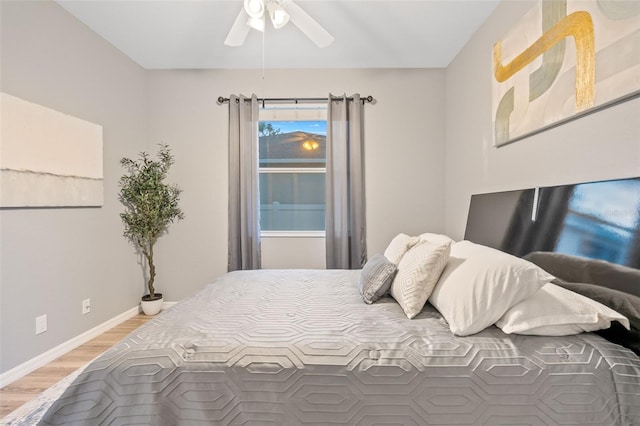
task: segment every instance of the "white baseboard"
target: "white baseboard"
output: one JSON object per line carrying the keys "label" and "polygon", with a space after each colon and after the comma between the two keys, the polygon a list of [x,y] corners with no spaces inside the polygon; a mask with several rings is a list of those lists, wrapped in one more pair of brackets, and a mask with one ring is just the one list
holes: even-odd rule
{"label": "white baseboard", "polygon": [[[0,374],[0,389],[19,379],[52,361],[112,328],[142,312],[140,304],[111,319],[47,351],[9,370],[4,373]],[[164,302],[161,310],[166,310],[178,302]]]}
{"label": "white baseboard", "polygon": [[[52,361],[70,351],[96,337],[104,332],[137,315],[140,311],[140,306],[138,305],[111,319],[69,340],[27,361],[5,372],[0,375],[0,388],[4,387]],[[166,308],[167,303],[163,303],[163,309]]]}

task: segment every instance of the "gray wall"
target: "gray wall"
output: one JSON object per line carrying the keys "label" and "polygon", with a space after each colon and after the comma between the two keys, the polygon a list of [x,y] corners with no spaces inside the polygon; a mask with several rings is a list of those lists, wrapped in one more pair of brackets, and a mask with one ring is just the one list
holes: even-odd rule
{"label": "gray wall", "polygon": [[622,104],[503,147],[492,147],[492,115],[491,111],[492,45],[506,34],[513,24],[529,10],[534,3],[523,1],[503,1],[446,70],[446,232],[456,240],[463,237],[471,194],[477,193],[635,176],[640,176],[640,99]]}
{"label": "gray wall", "polygon": [[[368,247],[369,254],[380,253],[398,232],[414,234],[428,231],[444,232],[444,121],[444,70],[340,70],[329,70],[267,70],[263,81],[261,71],[240,70],[172,71],[149,71],[149,141],[167,141],[174,149],[176,163],[172,177],[184,190],[182,198],[186,219],[160,240],[156,251],[159,261],[158,285],[170,300],[180,300],[227,270],[227,154],[228,107],[215,104],[217,96],[242,93],[249,96],[253,92],[266,97],[319,97],[329,93],[373,95],[378,103],[365,106],[365,147]],[[305,249],[324,257],[324,251],[317,249],[317,241],[311,239]],[[287,265],[286,259],[278,259],[268,253],[268,263],[277,267]],[[267,243],[264,248],[277,250],[280,245]],[[297,261],[292,266],[301,266]]]}
{"label": "gray wall", "polygon": [[[144,290],[141,273],[131,246],[123,239],[117,197],[120,158],[155,148],[155,143],[166,142],[172,146],[177,160],[170,179],[183,187],[182,205],[187,215],[157,244],[158,286],[171,302],[185,297],[226,270],[227,201],[227,108],[214,103],[218,95],[255,92],[262,96],[321,96],[329,92],[373,94],[378,104],[365,106],[367,211],[369,254],[381,252],[396,233],[446,232],[454,238],[462,238],[471,193],[640,175],[640,128],[637,124],[640,101],[635,100],[499,149],[491,147],[491,47],[530,6],[528,2],[503,2],[446,70],[267,70],[263,81],[261,71],[144,71],[52,2],[1,2],[1,91],[104,126],[105,206],[87,209],[13,209],[0,211],[1,250],[0,285],[0,371],[5,371],[135,306]],[[49,317],[49,332],[34,336],[34,317],[46,313]],[[81,316],[81,299],[92,298],[92,314]]]}
{"label": "gray wall", "polygon": [[[139,268],[133,250],[122,237],[122,227],[118,214],[122,208],[117,199],[117,181],[121,173],[119,159],[124,155],[133,155],[146,148],[146,72],[54,3],[26,1],[21,2],[1,1],[0,6],[1,72],[0,87],[2,91],[24,99],[103,126],[104,130],[104,206],[100,208],[24,209],[4,209],[0,211],[1,254],[0,291],[0,371],[5,371],[124,312],[137,304],[142,293]],[[35,316],[48,314],[48,332],[35,336]],[[81,316],[81,299],[92,298],[92,312]]]}
{"label": "gray wall", "polygon": [[[52,2],[1,2],[1,91],[104,126],[105,205],[101,208],[7,209],[0,211],[2,240],[0,304],[1,334],[0,371],[4,372],[134,307],[144,291],[141,271],[132,247],[123,239],[119,212],[123,209],[117,199],[120,157],[154,149],[160,141],[171,145],[177,160],[169,178],[183,188],[182,205],[187,218],[171,227],[170,232],[159,241],[156,251],[158,267],[157,288],[164,292],[168,301],[180,300],[226,271],[227,209],[227,107],[215,104],[218,95],[255,92],[263,96],[322,96],[330,92],[372,94],[379,102],[366,106],[366,179],[368,203],[369,253],[381,252],[396,233],[442,232],[444,228],[444,70],[268,70],[263,80],[261,71],[145,71]],[[35,336],[35,316],[48,314],[48,332]],[[81,316],[81,300],[92,299],[92,313]],[[282,267],[288,260],[271,255],[269,263]],[[322,252],[314,239],[306,250]]]}

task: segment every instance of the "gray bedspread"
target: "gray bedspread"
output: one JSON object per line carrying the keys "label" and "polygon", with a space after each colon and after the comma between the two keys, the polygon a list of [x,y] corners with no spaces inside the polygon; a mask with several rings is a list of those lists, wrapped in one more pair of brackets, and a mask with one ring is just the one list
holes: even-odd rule
{"label": "gray bedspread", "polygon": [[640,359],[631,351],[590,333],[560,338],[507,335],[493,326],[473,336],[461,338],[452,335],[439,313],[429,303],[418,317],[408,320],[395,300],[385,297],[373,305],[364,304],[356,288],[360,271],[262,271],[231,272],[153,319],[94,361],[47,412],[42,424],[110,424],[188,425],[193,424],[270,425],[387,425],[491,425],[524,424],[623,425],[640,424]]}

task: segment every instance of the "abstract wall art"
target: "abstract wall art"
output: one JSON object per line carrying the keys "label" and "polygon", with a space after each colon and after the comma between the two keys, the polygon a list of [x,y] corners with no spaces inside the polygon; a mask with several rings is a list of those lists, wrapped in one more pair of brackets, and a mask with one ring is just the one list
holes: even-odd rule
{"label": "abstract wall art", "polygon": [[5,93],[1,93],[0,116],[0,207],[52,207],[75,206],[101,206],[103,202],[103,134],[101,126],[59,112]]}
{"label": "abstract wall art", "polygon": [[520,139],[602,109],[640,96],[640,1],[602,0],[542,0],[515,24],[507,35],[493,45],[492,102],[494,146],[500,146]]}

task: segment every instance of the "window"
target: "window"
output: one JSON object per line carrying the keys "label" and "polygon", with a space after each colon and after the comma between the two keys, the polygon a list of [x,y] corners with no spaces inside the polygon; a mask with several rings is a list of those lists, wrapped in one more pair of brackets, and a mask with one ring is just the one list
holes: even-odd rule
{"label": "window", "polygon": [[[289,114],[283,113],[282,109],[276,111],[281,119],[272,118],[274,111],[261,111],[261,120],[259,124],[259,174],[260,196],[260,222],[262,231],[285,232],[289,233],[307,231],[323,232],[325,228],[325,178],[326,164],[325,159],[326,137],[326,110],[315,107],[300,115],[300,110],[290,110]],[[295,111],[295,117],[303,119],[291,119],[291,111]],[[263,119],[265,115],[270,119]]]}

